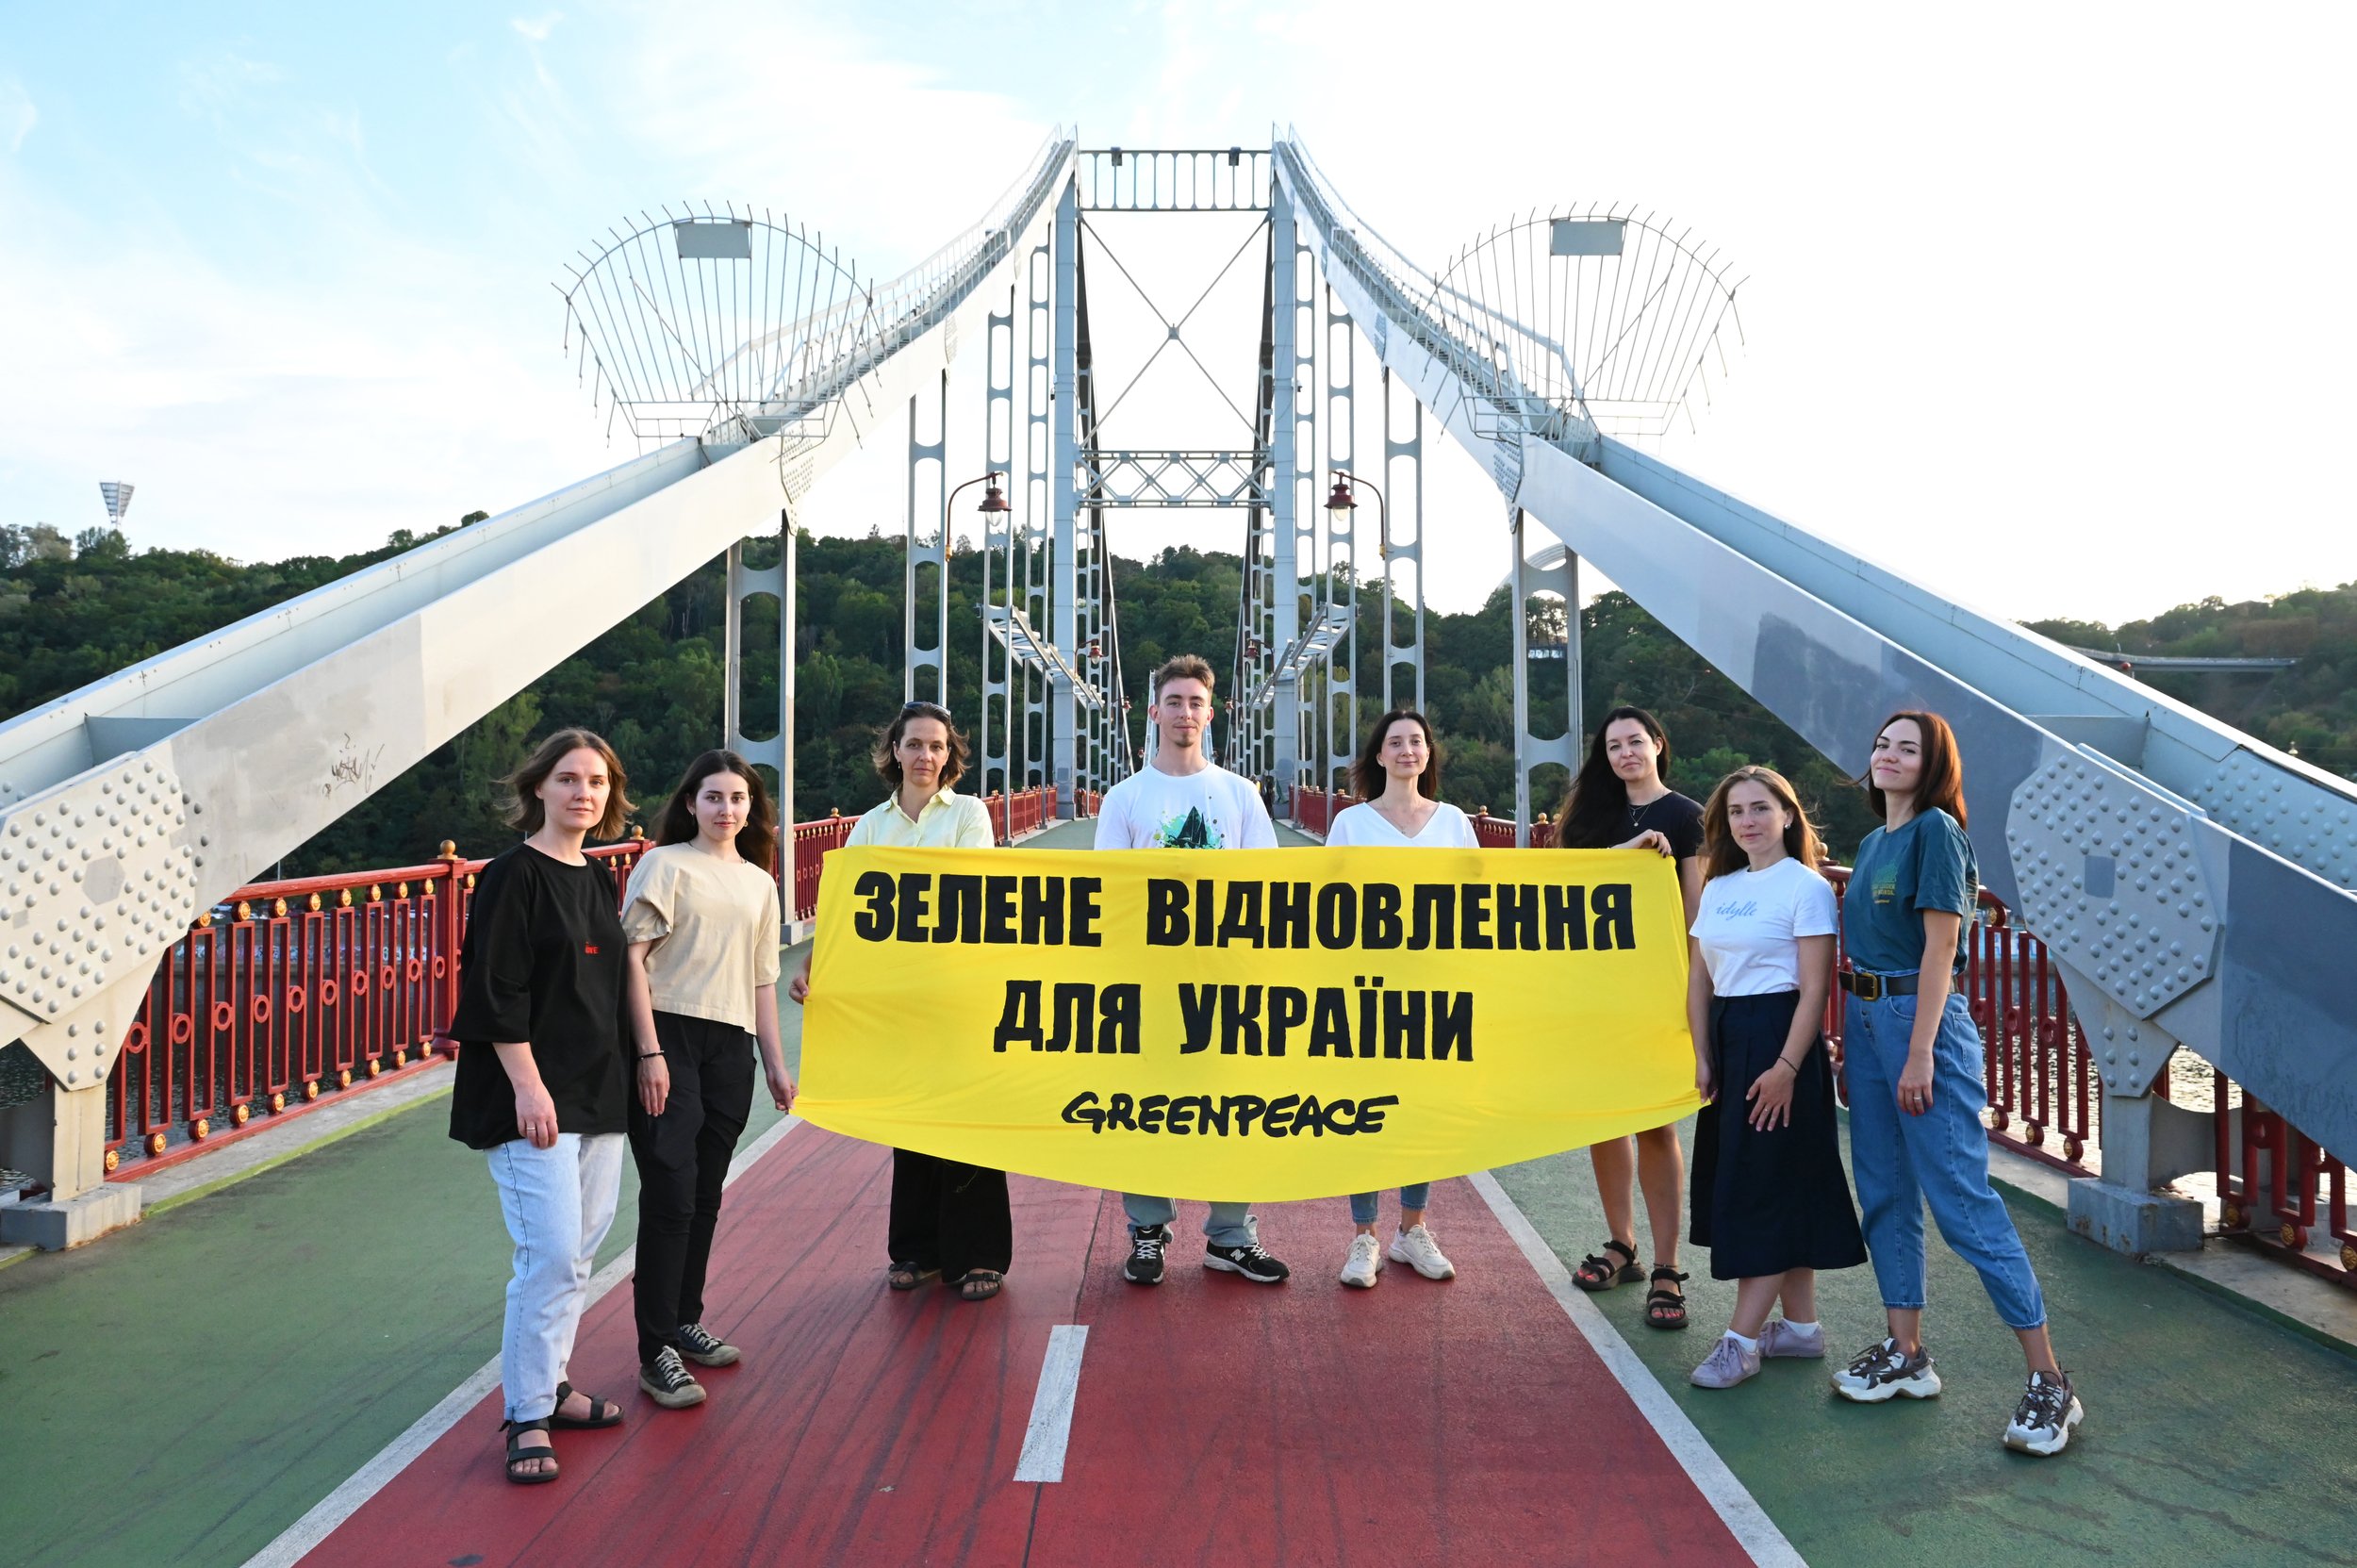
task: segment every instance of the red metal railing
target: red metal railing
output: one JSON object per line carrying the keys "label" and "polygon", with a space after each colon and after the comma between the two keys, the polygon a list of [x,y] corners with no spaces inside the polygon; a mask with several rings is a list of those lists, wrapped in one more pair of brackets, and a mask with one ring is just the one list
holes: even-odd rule
{"label": "red metal railing", "polygon": [[[995,837],[1002,843],[1037,830],[1054,817],[1058,791],[1049,784],[1014,792],[994,792],[984,797]],[[1094,802],[1100,798],[1082,790],[1075,800],[1089,802],[1080,815],[1094,816]]]}
{"label": "red metal railing", "polygon": [[[165,1154],[176,1128],[197,1142],[213,1135],[217,1121],[242,1127],[258,1107],[273,1111],[432,1057],[456,1001],[457,958],[475,878],[487,861],[463,859],[447,844],[441,860],[404,868],[251,884],[199,920],[158,966],[109,1078],[107,1168],[113,1171],[126,1153]],[[645,843],[637,840],[588,851],[612,870],[617,900]]]}
{"label": "red metal railing", "polygon": [[831,811],[828,817],[795,824],[790,832],[793,848],[793,920],[807,920],[815,917],[825,853],[842,845],[854,826],[857,818],[842,817],[838,811]]}
{"label": "red metal railing", "polygon": [[[2244,1096],[2230,1108],[2231,1081],[2213,1069],[2217,1181],[2224,1232],[2245,1235],[2307,1269],[2344,1285],[2357,1287],[2357,1233],[2351,1233],[2348,1212],[2348,1171],[2340,1161],[2277,1114]],[[2338,1269],[2307,1249],[2320,1220],[2328,1237],[2338,1244]]]}

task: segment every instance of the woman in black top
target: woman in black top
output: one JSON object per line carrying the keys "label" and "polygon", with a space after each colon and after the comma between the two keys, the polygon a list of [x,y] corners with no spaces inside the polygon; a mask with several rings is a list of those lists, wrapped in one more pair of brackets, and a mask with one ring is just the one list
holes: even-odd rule
{"label": "woman in black top", "polygon": [[[1623,705],[1607,714],[1559,812],[1556,846],[1569,849],[1649,848],[1674,859],[1682,889],[1686,929],[1692,925],[1703,883],[1704,813],[1698,802],[1671,789],[1661,776],[1671,757],[1666,733],[1651,713]],[[1610,1234],[1602,1252],[1585,1257],[1573,1279],[1585,1291],[1599,1292],[1640,1278],[1635,1248],[1634,1185],[1643,1187],[1655,1251],[1644,1321],[1659,1329],[1681,1329],[1689,1326],[1678,1260],[1684,1161],[1674,1123],[1591,1147],[1591,1154]]]}
{"label": "woman in black top", "polygon": [[452,1105],[452,1137],[486,1153],[515,1249],[502,1341],[508,1480],[529,1485],[556,1478],[550,1429],[612,1426],[622,1419],[618,1404],[575,1391],[564,1378],[595,1256],[616,1214],[626,1123],[622,1020],[624,946],[612,875],[582,853],[585,836],[618,837],[629,810],[623,770],[610,747],[588,730],[568,729],[550,736],[506,784],[516,794],[509,819],[529,836],[490,862],[478,878],[460,959],[460,997],[448,1033],[460,1044]]}

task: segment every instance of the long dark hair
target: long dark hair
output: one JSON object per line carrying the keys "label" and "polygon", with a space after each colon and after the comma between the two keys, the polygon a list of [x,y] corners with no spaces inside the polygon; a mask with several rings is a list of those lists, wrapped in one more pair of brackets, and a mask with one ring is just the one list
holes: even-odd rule
{"label": "long dark hair", "polygon": [[1436,735],[1425,716],[1412,708],[1399,707],[1385,714],[1369,732],[1350,772],[1352,790],[1363,800],[1372,800],[1388,786],[1388,771],[1382,763],[1382,751],[1392,727],[1397,722],[1411,721],[1421,729],[1427,748],[1427,762],[1417,782],[1418,792],[1427,799],[1439,800],[1442,757]]}
{"label": "long dark hair", "polygon": [[735,835],[735,846],[741,857],[768,872],[775,869],[778,834],[774,812],[766,785],[755,768],[737,752],[717,748],[696,756],[662,811],[656,839],[659,846],[693,842],[700,834],[693,804],[704,783],[717,774],[733,774],[746,783],[749,799],[747,819]]}
{"label": "long dark hair", "polygon": [[1611,709],[1595,729],[1584,762],[1573,781],[1559,810],[1556,847],[1586,849],[1607,848],[1628,839],[1628,791],[1607,757],[1606,737],[1612,723],[1634,719],[1657,745],[1656,769],[1665,779],[1671,759],[1670,742],[1660,723],[1646,710],[1626,704]]}
{"label": "long dark hair", "polygon": [[[1875,733],[1878,738],[1891,724],[1903,719],[1915,722],[1921,737],[1920,782],[1914,793],[1914,811],[1918,816],[1934,809],[1945,811],[1961,827],[1967,826],[1967,810],[1962,789],[1962,767],[1960,750],[1952,728],[1940,716],[1927,711],[1904,710],[1888,716]],[[1866,788],[1871,808],[1878,817],[1887,816],[1886,793],[1873,784],[1871,761],[1865,776],[1860,782]]]}

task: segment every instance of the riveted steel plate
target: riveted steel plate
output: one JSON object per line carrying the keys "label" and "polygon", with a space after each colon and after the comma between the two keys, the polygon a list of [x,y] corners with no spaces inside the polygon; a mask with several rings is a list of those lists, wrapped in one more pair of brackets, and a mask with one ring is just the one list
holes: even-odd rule
{"label": "riveted steel plate", "polygon": [[2270,764],[2245,750],[2236,750],[2205,778],[2194,798],[2219,822],[2256,844],[2344,888],[2357,890],[2357,802],[2326,795],[2304,779]]}
{"label": "riveted steel plate", "polygon": [[2192,818],[2182,809],[2084,756],[2065,755],[2034,771],[2013,793],[2007,826],[2023,916],[2051,949],[2071,961],[2128,1013],[2144,1019],[2210,976],[2217,960],[2218,903],[2195,857]]}
{"label": "riveted steel plate", "polygon": [[198,874],[206,837],[199,824],[201,811],[168,767],[152,759],[125,759],[11,813],[0,833],[0,996],[44,1025],[26,1035],[35,1055],[69,1089],[102,1081],[123,1034],[114,1023],[128,1024],[132,1003],[120,1008],[123,1018],[89,1021],[107,992],[128,983],[134,999],[163,954],[199,916]]}

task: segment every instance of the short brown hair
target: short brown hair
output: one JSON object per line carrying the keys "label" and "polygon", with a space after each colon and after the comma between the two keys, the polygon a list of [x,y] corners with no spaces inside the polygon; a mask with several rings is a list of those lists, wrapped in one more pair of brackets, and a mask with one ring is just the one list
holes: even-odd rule
{"label": "short brown hair", "polygon": [[718,774],[731,774],[745,782],[750,801],[746,821],[734,836],[738,854],[766,871],[775,870],[778,834],[773,810],[766,784],[755,768],[737,752],[723,748],[704,751],[692,762],[660,815],[656,837],[659,846],[694,842],[699,832],[693,804],[704,782]]}
{"label": "short brown hair", "polygon": [[1791,784],[1777,770],[1755,764],[1738,768],[1723,778],[1713,790],[1705,810],[1705,842],[1703,857],[1706,876],[1715,878],[1745,868],[1750,857],[1736,841],[1728,825],[1727,805],[1733,786],[1749,782],[1762,786],[1793,819],[1782,835],[1787,855],[1815,870],[1824,860],[1823,845]]}
{"label": "short brown hair", "polygon": [[948,734],[948,754],[943,767],[938,789],[948,790],[964,775],[968,758],[968,744],[946,706],[918,699],[906,703],[883,732],[872,758],[876,770],[896,793],[902,784],[902,768],[897,757],[897,747],[912,719],[923,717],[940,721]]}
{"label": "short brown hair", "polygon": [[[1889,715],[1875,731],[1877,738],[1895,722],[1904,719],[1916,723],[1921,737],[1921,768],[1913,804],[1917,816],[1937,808],[1945,812],[1961,827],[1968,826],[1966,804],[1962,790],[1961,752],[1952,728],[1942,717],[1927,711],[1903,710]],[[1887,817],[1886,794],[1873,784],[1871,760],[1864,778],[1858,781],[1865,786],[1871,810],[1879,817]]]}
{"label": "short brown hair", "polygon": [[627,799],[627,774],[613,748],[600,735],[585,728],[569,727],[551,734],[515,772],[499,781],[501,787],[512,791],[514,799],[503,813],[505,820],[527,835],[538,832],[545,822],[545,808],[536,792],[568,753],[584,749],[597,752],[608,772],[610,786],[606,813],[587,836],[609,840],[619,838],[635,805]]}
{"label": "short brown hair", "polygon": [[1176,679],[1189,679],[1201,682],[1209,692],[1216,692],[1216,680],[1214,670],[1208,660],[1197,654],[1179,654],[1167,659],[1153,674],[1153,687],[1158,697],[1162,687],[1170,681]]}

